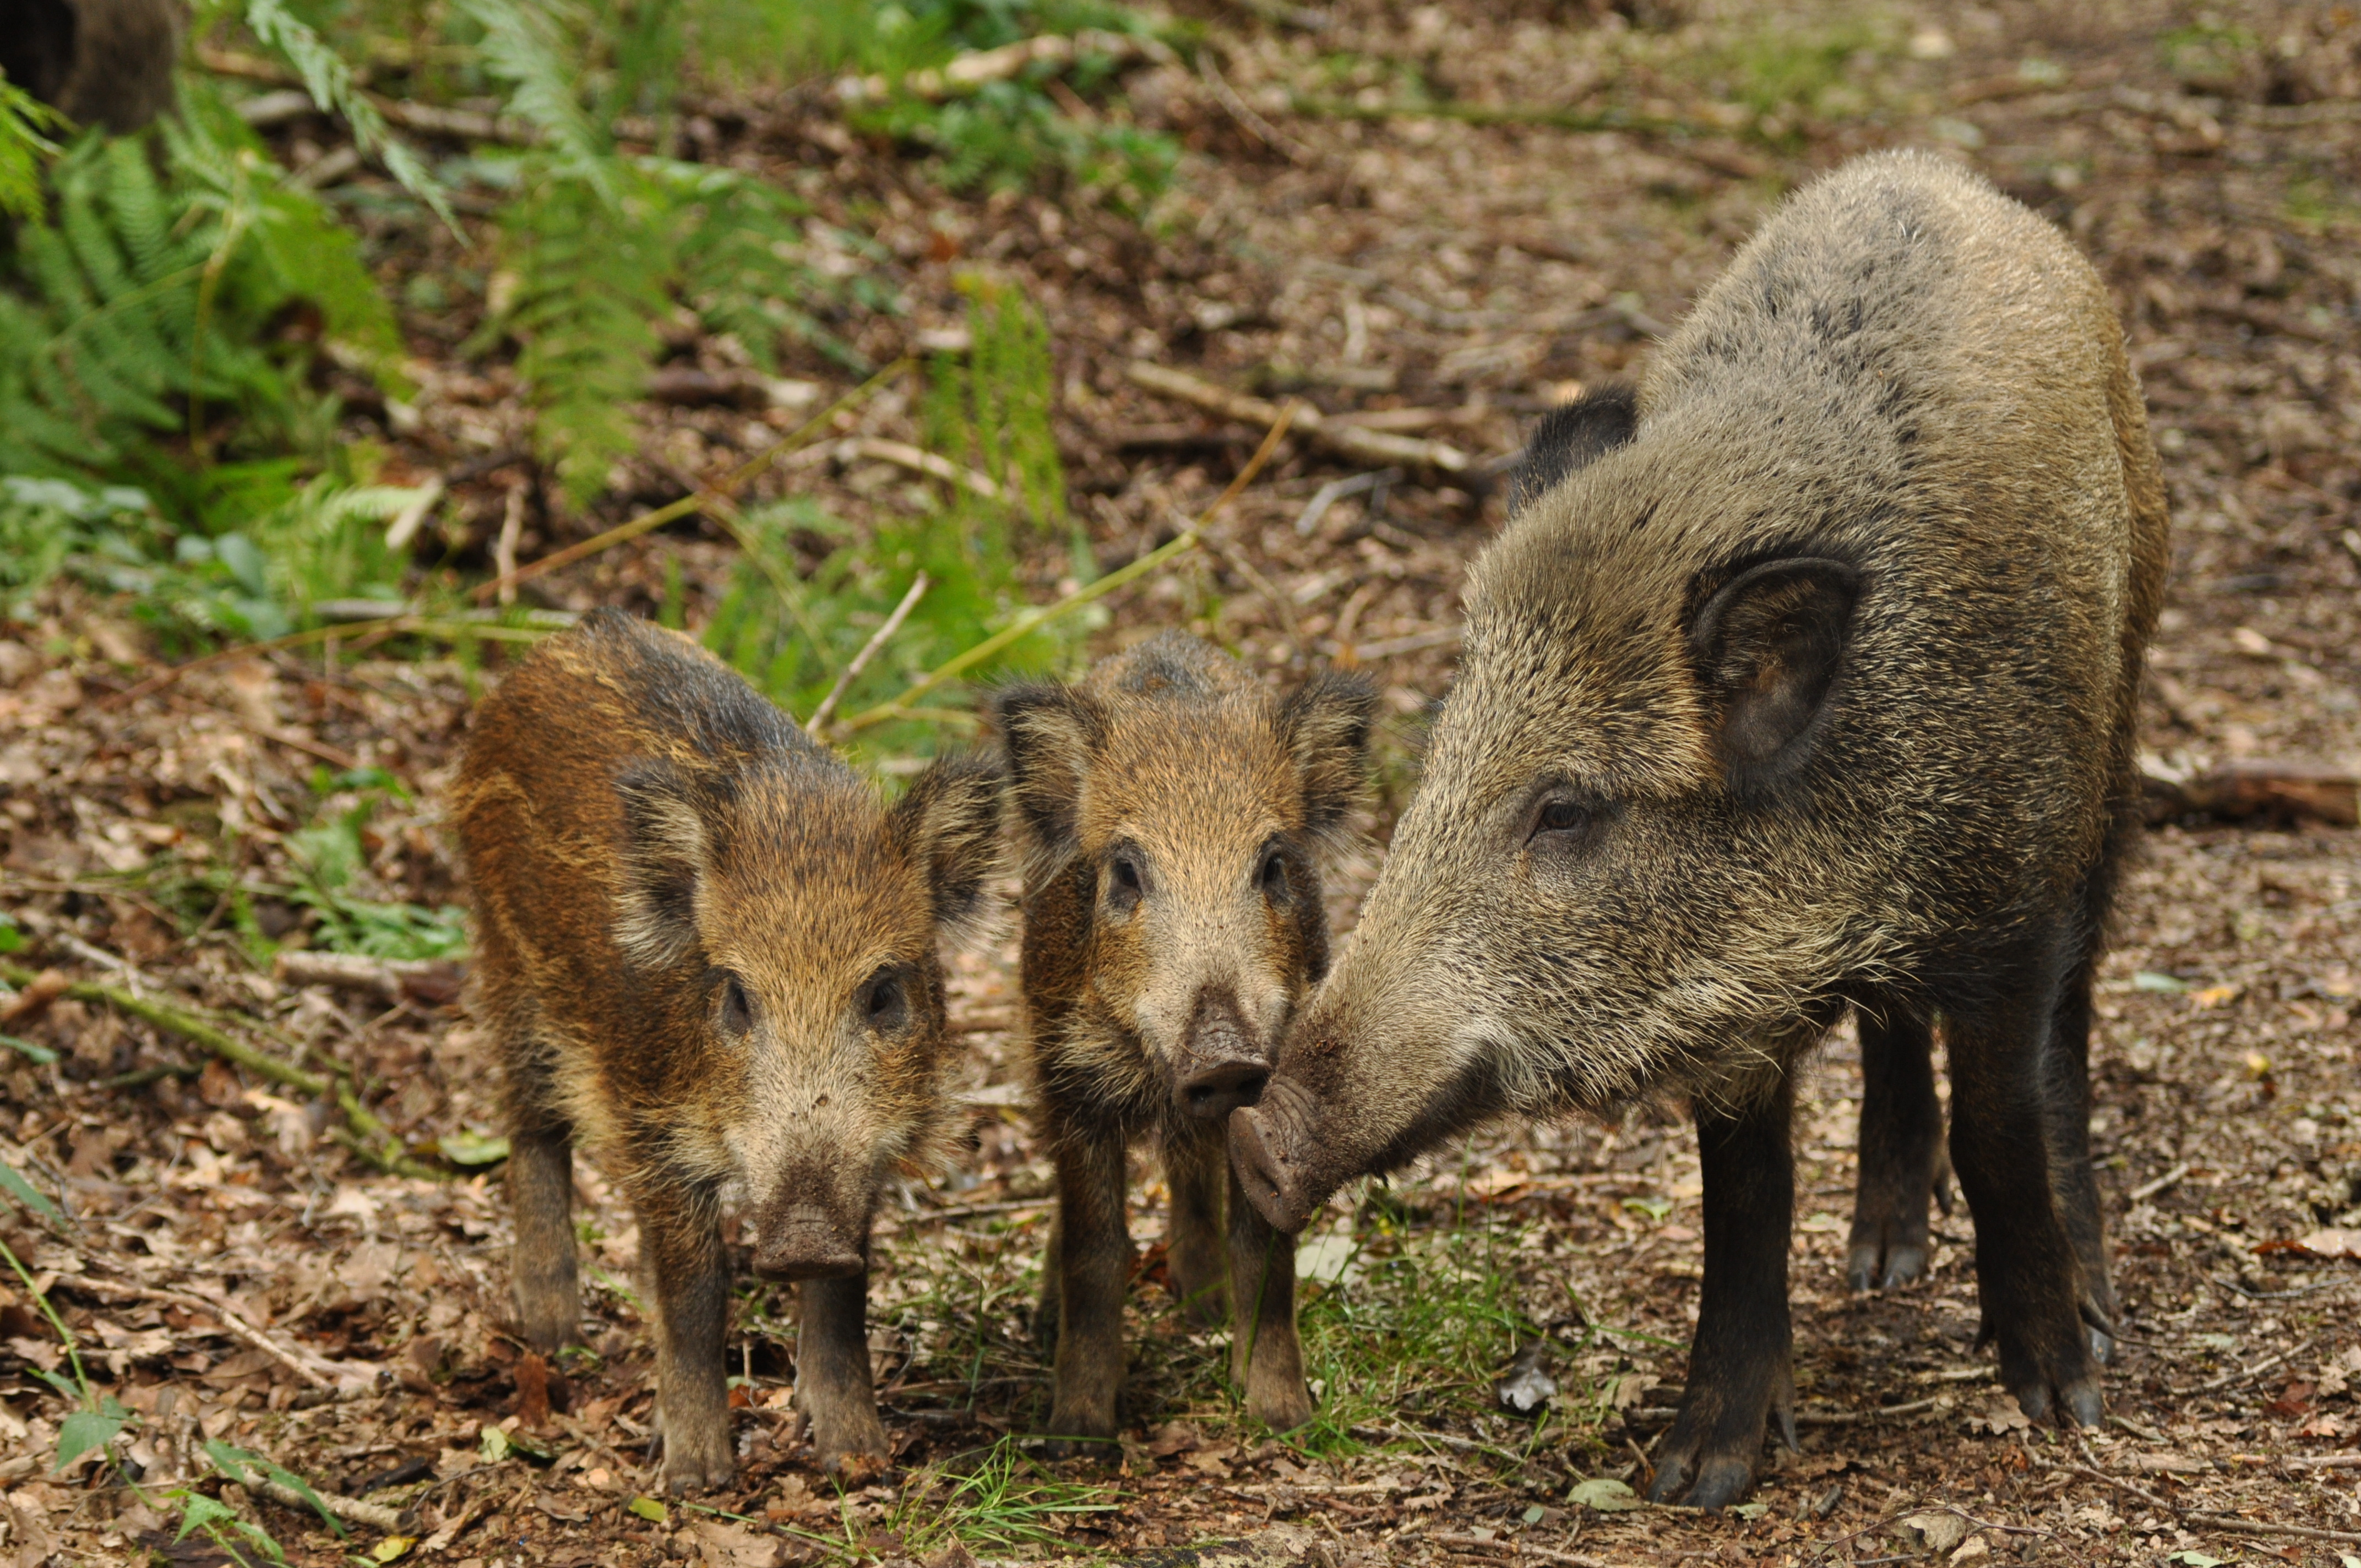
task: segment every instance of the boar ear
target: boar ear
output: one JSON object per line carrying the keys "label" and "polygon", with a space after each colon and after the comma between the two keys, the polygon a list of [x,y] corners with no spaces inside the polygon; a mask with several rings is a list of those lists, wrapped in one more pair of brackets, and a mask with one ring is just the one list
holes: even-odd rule
{"label": "boar ear", "polygon": [[629,962],[652,970],[675,965],[696,950],[699,941],[695,911],[697,885],[708,864],[708,840],[706,824],[689,780],[668,762],[648,762],[630,767],[616,781],[624,820],[614,938]]}
{"label": "boar ear", "polygon": [[1510,514],[1522,511],[1570,474],[1634,438],[1638,417],[1636,390],[1626,385],[1613,384],[1593,390],[1574,401],[1550,410],[1535,425],[1513,475],[1510,501]]}
{"label": "boar ear", "polygon": [[1066,685],[1045,683],[1014,686],[1001,693],[994,705],[1008,758],[1010,799],[1026,845],[1028,882],[1061,864],[1077,846],[1078,805],[1092,752],[1104,739],[1104,718],[1093,699]]}
{"label": "boar ear", "polygon": [[1378,700],[1374,686],[1358,676],[1331,672],[1315,675],[1284,699],[1278,727],[1301,777],[1307,828],[1317,838],[1333,841],[1345,835],[1353,809],[1361,802],[1367,785],[1367,740]]}
{"label": "boar ear", "polygon": [[1714,742],[1733,784],[1741,789],[1770,783],[1802,753],[1798,743],[1821,710],[1846,647],[1861,574],[1846,563],[1823,558],[1794,557],[1765,562],[1741,572],[1715,591],[1695,616],[1689,633],[1689,650],[1717,722]]}
{"label": "boar ear", "polygon": [[938,759],[915,779],[889,813],[889,830],[925,868],[938,927],[957,941],[984,923],[986,884],[1000,865],[999,829],[1004,780],[998,765],[986,755],[967,753]]}

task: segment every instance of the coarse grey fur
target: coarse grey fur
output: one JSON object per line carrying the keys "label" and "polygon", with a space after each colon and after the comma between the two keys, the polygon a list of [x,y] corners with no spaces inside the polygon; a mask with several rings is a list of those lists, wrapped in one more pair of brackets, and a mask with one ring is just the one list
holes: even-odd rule
{"label": "coarse grey fur", "polygon": [[[1770,1184],[1784,1178],[1786,1071],[1851,1006],[1894,1051],[1924,1053],[1932,1019],[1945,1020],[1954,1078],[1953,1157],[1977,1215],[1985,1315],[2010,1387],[2037,1413],[2058,1394],[2085,1420],[2100,1407],[2075,1310],[2111,1310],[2083,1124],[2088,987],[2115,864],[2134,822],[2136,692],[2167,568],[2167,513],[2141,401],[2103,285],[2051,226],[1938,157],[1904,152],[1859,159],[1785,203],[1665,343],[1641,390],[1637,432],[1579,463],[1530,505],[1473,568],[1462,670],[1357,933],[1298,1025],[1261,1106],[1233,1116],[1232,1150],[1259,1203],[1284,1227],[1353,1173],[1392,1167],[1485,1115],[1602,1110],[1651,1092],[1689,1095],[1708,1139],[1708,1319],[1712,1318],[1716,1129],[1745,1127]],[[1698,1463],[1697,1501],[1724,1502],[1742,1489],[1766,1409],[1787,1400],[1783,1282],[1774,1371],[1674,1434],[1669,1475]],[[1785,1190],[1752,1221],[1785,1234]],[[1568,414],[1557,438],[1583,445],[1583,417]]]}

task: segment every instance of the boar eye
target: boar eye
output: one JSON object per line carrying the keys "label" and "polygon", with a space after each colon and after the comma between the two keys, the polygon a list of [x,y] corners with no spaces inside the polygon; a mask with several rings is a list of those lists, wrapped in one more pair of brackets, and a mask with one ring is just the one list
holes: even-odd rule
{"label": "boar eye", "polygon": [[1594,820],[1592,811],[1576,802],[1562,798],[1553,798],[1543,803],[1536,815],[1529,839],[1538,839],[1544,835],[1564,835],[1577,839],[1587,833]]}
{"label": "boar eye", "polygon": [[906,1024],[908,1014],[908,1003],[904,971],[897,966],[889,966],[877,972],[863,987],[859,1001],[864,1025],[872,1030],[883,1034],[897,1034]]}
{"label": "boar eye", "polygon": [[720,1025],[725,1033],[732,1036],[742,1036],[751,1031],[753,1021],[752,1002],[740,979],[733,974],[725,979],[722,989],[719,1012]]}

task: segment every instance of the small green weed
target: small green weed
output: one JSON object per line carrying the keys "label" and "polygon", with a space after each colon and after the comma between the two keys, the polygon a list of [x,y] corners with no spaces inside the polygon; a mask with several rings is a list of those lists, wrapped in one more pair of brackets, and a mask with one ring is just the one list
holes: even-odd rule
{"label": "small green weed", "polygon": [[2167,71],[2184,86],[2203,92],[2229,92],[2255,67],[2260,46],[2258,38],[2246,27],[2209,20],[2201,21],[2166,31],[2157,41]]}
{"label": "small green weed", "polygon": [[971,1548],[1005,1552],[1026,1546],[1060,1543],[1067,1527],[1090,1517],[1117,1512],[1123,1495],[1113,1487],[1062,1479],[1023,1453],[1017,1439],[1005,1435],[987,1448],[931,1464],[903,1485],[890,1524],[913,1552],[924,1552],[955,1540]]}
{"label": "small green weed", "polygon": [[1804,118],[1835,120],[1859,117],[1871,104],[1854,78],[1856,60],[1877,53],[1883,41],[1877,29],[1862,17],[1834,17],[1810,25],[1765,27],[1719,49],[1707,51],[1677,66],[1683,72],[1705,82],[1716,97],[1752,111],[1755,135],[1783,144],[1801,136]]}

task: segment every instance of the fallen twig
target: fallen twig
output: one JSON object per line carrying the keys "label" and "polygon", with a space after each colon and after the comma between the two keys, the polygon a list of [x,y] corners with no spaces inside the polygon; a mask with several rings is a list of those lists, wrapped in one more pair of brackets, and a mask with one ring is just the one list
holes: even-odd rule
{"label": "fallen twig", "polygon": [[269,1477],[255,1475],[244,1482],[247,1488],[299,1512],[312,1513],[315,1507],[346,1522],[364,1525],[389,1535],[400,1534],[405,1527],[401,1511],[390,1507],[322,1491],[309,1496]]}
{"label": "fallen twig", "polygon": [[60,1279],[70,1288],[172,1305],[204,1313],[219,1321],[225,1332],[280,1362],[315,1387],[346,1392],[374,1386],[380,1373],[378,1367],[334,1361],[284,1345],[247,1321],[225,1304],[191,1292],[79,1275]]}
{"label": "fallen twig", "polygon": [[1044,35],[995,48],[961,54],[941,66],[912,71],[896,79],[881,74],[846,77],[836,84],[839,102],[852,107],[881,102],[899,93],[933,103],[967,94],[996,82],[1009,80],[1034,67],[1063,68],[1081,57],[1095,55],[1118,64],[1140,59],[1167,64],[1175,58],[1170,47],[1155,38],[1085,27],[1071,35]]}
{"label": "fallen twig", "polygon": [[1937,1396],[1899,1405],[1835,1412],[1796,1412],[1795,1419],[1797,1427],[1834,1427],[1865,1423],[1885,1419],[1912,1415],[1950,1408],[1954,1402],[1946,1396]]}
{"label": "fallen twig", "polygon": [[2090,1465],[2068,1464],[2058,1467],[2096,1481],[2129,1495],[2194,1529],[2207,1529],[2240,1534],[2361,1543],[2361,1532],[2334,1530],[2307,1526],[2257,1522],[2235,1517],[2184,1508],[2168,1499]]}
{"label": "fallen twig", "polygon": [[840,461],[849,462],[862,457],[884,462],[964,488],[986,500],[1002,499],[1001,488],[986,475],[961,466],[941,456],[906,443],[873,437],[854,437],[837,444],[836,451]]}
{"label": "fallen twig", "polygon": [[2201,1384],[2183,1388],[2169,1389],[2173,1398],[2181,1398],[2219,1390],[2258,1376],[2288,1361],[2295,1352],[2283,1350],[2269,1356],[2249,1367],[2232,1371]]}
{"label": "fallen twig", "polygon": [[1316,154],[1296,138],[1280,130],[1246,103],[1218,70],[1213,60],[1210,48],[1198,51],[1197,63],[1200,75],[1221,106],[1253,137],[1296,164],[1305,166],[1316,160]]}
{"label": "fallen twig", "polygon": [[844,694],[874,655],[899,629],[930,586],[928,574],[920,569],[896,608],[845,666],[806,725],[806,733],[816,738],[821,737]]}
{"label": "fallen twig", "polygon": [[2190,1163],[2183,1161],[2162,1175],[2133,1190],[2127,1196],[2129,1201],[2136,1203],[2150,1200],[2174,1185],[2187,1176],[2192,1168]]}
{"label": "fallen twig", "polygon": [[[71,999],[106,1005],[170,1031],[259,1076],[315,1099],[333,1096],[345,1113],[350,1130],[336,1129],[337,1140],[389,1173],[429,1179],[448,1179],[448,1174],[416,1160],[401,1139],[361,1104],[346,1077],[324,1077],[282,1060],[236,1038],[212,1019],[124,989],[88,981],[71,981],[62,993]],[[19,986],[31,985],[39,977],[14,966],[0,963],[0,976]]]}
{"label": "fallen twig", "polygon": [[2286,761],[2247,760],[2231,762],[2185,780],[2170,780],[2150,773],[2141,777],[2144,811],[2151,824],[2187,816],[2201,816],[2232,821],[2257,818],[2283,820],[2312,819],[2332,826],[2352,827],[2361,822],[2361,776],[2342,769]]}
{"label": "fallen twig", "polygon": [[[1310,409],[1300,409],[1290,426],[1314,444],[1355,461],[1420,467],[1456,476],[1471,466],[1467,455],[1446,444],[1375,431],[1329,419]],[[1147,390],[1191,404],[1241,422],[1268,424],[1279,416],[1279,407],[1262,399],[1237,393],[1186,373],[1145,361],[1133,361],[1126,369],[1130,379]]]}
{"label": "fallen twig", "polygon": [[407,999],[432,1005],[444,1005],[456,999],[460,984],[459,967],[449,959],[395,960],[358,955],[291,950],[280,953],[273,967],[280,981],[294,985],[320,985],[370,992],[390,1002]]}

